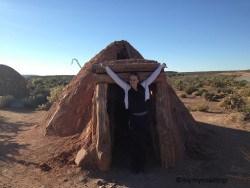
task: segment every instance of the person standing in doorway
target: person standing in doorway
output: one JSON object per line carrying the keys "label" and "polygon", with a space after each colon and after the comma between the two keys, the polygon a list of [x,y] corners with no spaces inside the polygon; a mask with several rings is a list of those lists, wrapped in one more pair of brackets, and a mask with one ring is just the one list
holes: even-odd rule
{"label": "person standing in doorway", "polygon": [[134,173],[138,173],[144,170],[145,161],[146,149],[147,140],[149,135],[148,112],[146,101],[150,98],[149,86],[157,77],[160,73],[162,69],[166,67],[166,63],[162,63],[164,64],[158,66],[156,70],[146,79],[144,81],[140,81],[139,77],[137,73],[131,73],[129,77],[129,84],[125,81],[120,78],[110,67],[106,66],[105,65],[105,69],[107,73],[115,82],[117,84],[124,90],[125,94],[124,103],[125,101],[125,107],[129,113],[130,146],[131,167]]}

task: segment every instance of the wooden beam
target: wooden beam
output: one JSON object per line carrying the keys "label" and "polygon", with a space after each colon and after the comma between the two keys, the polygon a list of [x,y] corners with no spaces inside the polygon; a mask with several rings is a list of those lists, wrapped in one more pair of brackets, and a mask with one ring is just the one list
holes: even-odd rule
{"label": "wooden beam", "polygon": [[92,65],[92,72],[98,74],[106,74],[106,71],[104,67],[107,66],[109,66],[114,72],[118,73],[135,72],[153,72],[159,65],[159,63],[151,61],[147,62],[145,61],[138,63],[139,62],[135,62],[127,63],[125,60],[125,62],[121,64],[122,63],[113,63],[103,64],[104,66],[101,66],[101,64],[96,64]]}
{"label": "wooden beam", "polygon": [[[115,83],[113,79],[110,76],[102,74],[96,74],[95,76],[96,80],[95,78],[96,83],[106,83],[111,84]],[[123,80],[128,82],[129,80],[130,73],[118,73],[118,76]],[[144,72],[142,73],[138,73],[139,77],[140,77],[140,81],[142,81],[146,79],[151,73],[152,72]],[[164,72],[162,72],[156,79],[154,82],[161,82],[166,80],[166,76]]]}
{"label": "wooden beam", "polygon": [[111,144],[110,129],[108,116],[107,111],[107,91],[108,85],[104,83],[98,83],[96,87],[96,93],[95,97],[96,103],[96,116],[97,120],[96,129],[96,136],[97,142],[96,146],[97,158],[97,164],[99,168],[101,171],[105,171],[109,170],[111,163]]}
{"label": "wooden beam", "polygon": [[156,87],[156,126],[159,138],[160,150],[161,163],[162,167],[167,168],[172,167],[175,165],[176,157],[177,159],[176,152],[176,135],[174,129],[177,129],[173,123],[172,118],[172,112],[170,107],[169,106],[169,100],[172,100],[168,98],[167,99],[168,94],[167,92],[166,83],[157,83]]}

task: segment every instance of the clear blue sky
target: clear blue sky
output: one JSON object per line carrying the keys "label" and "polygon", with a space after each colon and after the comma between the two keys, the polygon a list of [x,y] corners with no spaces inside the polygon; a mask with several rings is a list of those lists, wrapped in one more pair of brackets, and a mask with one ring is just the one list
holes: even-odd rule
{"label": "clear blue sky", "polygon": [[146,59],[154,59],[168,64],[168,70],[179,71],[235,70],[244,69],[250,69],[250,0],[175,0],[171,1],[165,0],[160,1],[154,0],[78,0],[0,0],[0,64],[6,64],[14,68],[23,74],[38,74],[42,75],[55,74],[76,74],[80,69],[75,65],[70,64],[72,57],[78,58],[81,64],[87,61],[102,49],[114,40],[128,40]]}

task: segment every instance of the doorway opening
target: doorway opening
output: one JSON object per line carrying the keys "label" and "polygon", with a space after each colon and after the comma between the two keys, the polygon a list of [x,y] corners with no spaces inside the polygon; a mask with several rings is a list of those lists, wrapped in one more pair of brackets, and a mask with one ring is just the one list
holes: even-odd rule
{"label": "doorway opening", "polygon": [[[107,101],[107,109],[109,118],[111,135],[112,151],[112,167],[125,168],[130,168],[130,150],[129,139],[130,133],[129,135],[128,116],[128,112],[125,108],[124,99],[124,92],[122,88],[115,84],[108,84]],[[149,101],[147,103],[149,111],[149,115],[150,133],[151,138],[148,139],[146,161],[146,167],[156,166],[160,166],[160,155],[158,134],[156,129],[155,110],[155,99],[156,85],[151,83],[150,92],[151,96]]]}

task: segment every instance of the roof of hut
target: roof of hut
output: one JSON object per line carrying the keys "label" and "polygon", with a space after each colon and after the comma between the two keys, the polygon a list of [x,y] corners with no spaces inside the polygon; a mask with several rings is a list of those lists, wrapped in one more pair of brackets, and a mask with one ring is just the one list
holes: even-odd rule
{"label": "roof of hut", "polygon": [[[107,113],[105,109],[100,111],[97,107],[102,104],[106,106],[107,97],[100,99],[100,95],[106,96],[108,77],[97,65],[103,63],[114,66],[116,72],[123,74],[131,70],[144,70],[143,75],[152,72],[157,62],[149,60],[145,60],[139,52],[126,41],[117,41],[112,43],[94,57],[88,62],[84,66],[69,84],[65,88],[59,100],[53,104],[42,124],[44,128],[45,135],[73,136],[66,145],[61,147],[60,152],[52,161],[56,159],[60,160],[64,155],[68,161],[74,160],[78,165],[87,164],[97,166],[101,169],[107,170],[110,166],[111,154],[111,145],[109,135],[110,130],[104,126],[109,127],[108,114],[104,115],[101,122],[97,114],[100,113]],[[195,121],[187,109],[177,96],[173,89],[168,83],[164,74],[160,74],[165,77],[156,86],[156,115],[157,121],[155,122],[158,132],[162,167],[169,167],[174,165],[176,161],[183,157],[185,152],[197,149],[195,139],[197,128]]]}

